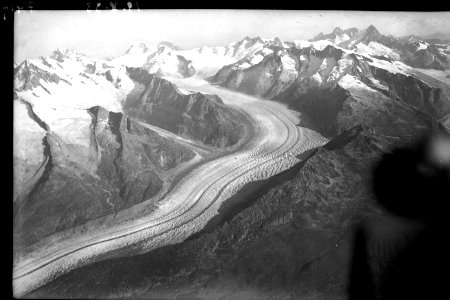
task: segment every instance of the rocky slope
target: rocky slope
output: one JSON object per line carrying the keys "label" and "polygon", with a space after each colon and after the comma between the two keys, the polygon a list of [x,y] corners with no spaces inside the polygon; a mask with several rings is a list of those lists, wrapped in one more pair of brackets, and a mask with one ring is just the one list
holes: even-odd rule
{"label": "rocky slope", "polygon": [[358,49],[358,51],[365,51],[376,52],[381,48],[387,47],[392,57],[396,57],[412,67],[446,70],[450,69],[450,58],[448,54],[443,51],[439,46],[440,41],[434,42],[430,40],[426,42],[415,36],[410,36],[401,38],[397,38],[390,35],[388,36],[382,34],[372,25],[367,28],[360,31],[355,28],[343,30],[338,27],[334,29],[332,33],[325,35],[321,33],[310,41],[316,41],[327,40],[340,47],[348,49]]}
{"label": "rocky slope", "polygon": [[237,63],[223,68],[213,77],[211,81],[239,91],[285,102],[301,112],[308,114],[316,124],[315,129],[327,136],[334,136],[344,129],[360,123],[371,127],[383,134],[398,136],[416,134],[435,125],[434,121],[448,118],[450,111],[450,100],[446,86],[437,80],[424,80],[424,76],[420,77],[415,75],[415,70],[397,61],[361,54],[332,45],[328,45],[321,50],[311,46],[299,49],[294,46],[287,49],[281,48],[265,56],[262,61],[254,65],[243,67]]}
{"label": "rocky slope", "polygon": [[206,144],[218,147],[227,147],[236,144],[242,136],[244,131],[241,119],[243,118],[238,112],[226,107],[218,96],[191,92],[180,89],[168,81],[148,73],[142,69],[138,68],[127,68],[127,72],[132,80],[138,83],[135,90],[130,93],[123,105],[123,109],[125,113],[138,119],[183,136],[191,137]]}
{"label": "rocky slope", "polygon": [[[162,137],[153,131],[120,113],[110,112],[101,107],[96,106],[87,110],[85,114],[90,115],[91,123],[88,127],[88,145],[74,144],[57,134],[44,121],[40,121],[41,130],[34,130],[37,142],[40,137],[41,146],[31,150],[40,163],[34,164],[29,162],[29,154],[25,159],[19,154],[24,151],[18,144],[14,159],[15,164],[23,168],[17,168],[16,178],[28,179],[26,184],[16,180],[16,190],[19,197],[15,199],[14,224],[17,246],[27,246],[50,234],[85,223],[85,222],[123,209],[152,198],[161,190],[171,170],[195,157],[195,153],[187,147]],[[29,123],[40,120],[34,113],[30,105],[22,100],[15,100],[17,106],[26,105],[30,116]],[[17,128],[16,139],[29,139],[21,134],[21,130]]]}
{"label": "rocky slope", "polygon": [[369,183],[371,169],[382,153],[399,143],[398,139],[375,135],[372,130],[357,126],[334,139],[324,146],[303,155],[304,160],[293,168],[267,180],[250,184],[233,201],[239,206],[243,201],[248,203],[222,220],[198,235],[180,244],[155,250],[143,255],[101,262],[74,271],[28,295],[32,297],[57,297],[63,295],[70,297],[139,297],[168,299],[175,297],[203,299],[217,298],[232,299],[240,298],[267,299],[275,297],[297,298],[301,297],[345,299],[347,292],[349,269],[352,250],[352,227],[363,219],[370,220],[372,230],[380,236],[381,240],[375,239],[371,247],[376,262],[381,264],[389,251],[389,240],[382,240],[397,237],[401,226],[397,220],[383,213],[375,206]]}

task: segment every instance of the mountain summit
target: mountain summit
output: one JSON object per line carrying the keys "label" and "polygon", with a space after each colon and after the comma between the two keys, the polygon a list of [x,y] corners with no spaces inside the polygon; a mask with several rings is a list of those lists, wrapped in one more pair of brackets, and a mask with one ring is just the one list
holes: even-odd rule
{"label": "mountain summit", "polygon": [[371,25],[365,29],[362,33],[363,37],[363,41],[366,42],[374,41],[378,41],[381,35],[379,31],[377,30],[375,26]]}

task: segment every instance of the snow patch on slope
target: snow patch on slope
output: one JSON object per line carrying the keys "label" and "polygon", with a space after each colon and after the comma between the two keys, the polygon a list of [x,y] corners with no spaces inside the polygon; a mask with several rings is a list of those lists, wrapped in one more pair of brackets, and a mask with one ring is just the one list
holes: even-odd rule
{"label": "snow patch on slope", "polygon": [[366,45],[362,43],[357,44],[356,47],[355,52],[358,53],[366,55],[385,56],[387,56],[391,58],[391,59],[398,60],[400,59],[400,55],[389,48],[379,43],[371,41],[368,45]]}

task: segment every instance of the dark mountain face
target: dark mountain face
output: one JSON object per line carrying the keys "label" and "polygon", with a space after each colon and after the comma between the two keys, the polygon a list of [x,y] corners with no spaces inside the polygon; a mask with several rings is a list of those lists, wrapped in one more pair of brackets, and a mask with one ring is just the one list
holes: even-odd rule
{"label": "dark mountain face", "polygon": [[177,55],[177,57],[179,61],[178,68],[178,72],[185,78],[191,77],[191,76],[195,75],[196,71],[195,70],[192,66],[192,61],[188,60],[182,56],[181,55]]}
{"label": "dark mountain face", "polygon": [[97,218],[114,213],[142,202],[153,197],[162,189],[166,173],[175,167],[192,159],[195,155],[189,148],[161,137],[155,132],[143,126],[120,113],[110,112],[100,107],[93,107],[88,111],[92,118],[90,129],[90,147],[86,149],[79,145],[67,144],[56,134],[47,128],[47,132],[43,140],[45,163],[42,174],[36,174],[35,183],[23,200],[16,204],[14,214],[15,239],[18,249],[28,246],[53,233],[76,226]]}
{"label": "dark mountain face", "polygon": [[380,32],[377,30],[375,26],[371,25],[364,31],[363,36],[364,36],[370,39],[376,40],[377,39],[381,36]]}
{"label": "dark mountain face", "polygon": [[243,126],[240,121],[242,118],[238,112],[226,107],[218,96],[214,95],[205,95],[198,93],[182,92],[174,85],[168,81],[157,76],[150,74],[139,68],[127,68],[130,78],[141,85],[141,90],[130,93],[123,107],[125,112],[129,115],[138,119],[178,134],[187,136],[216,147],[227,147],[236,144],[242,136],[243,132]]}
{"label": "dark mountain face", "polygon": [[418,50],[412,55],[405,59],[405,63],[413,67],[420,68],[424,68],[424,67],[432,69],[443,70],[447,70],[450,66],[450,61],[447,55],[444,54],[440,51],[438,46],[434,45],[429,45],[426,49],[422,49]]}
{"label": "dark mountain face", "polygon": [[344,32],[341,28],[337,27],[331,32],[335,35],[339,35],[344,34]]}
{"label": "dark mountain face", "polygon": [[351,28],[345,29],[344,31],[348,36],[352,38],[353,37],[360,31],[357,28],[353,27]]}

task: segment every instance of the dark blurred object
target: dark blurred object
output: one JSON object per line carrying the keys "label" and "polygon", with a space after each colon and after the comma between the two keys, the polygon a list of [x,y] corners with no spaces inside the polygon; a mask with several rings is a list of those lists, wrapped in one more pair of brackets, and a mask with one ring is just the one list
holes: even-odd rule
{"label": "dark blurred object", "polygon": [[354,240],[354,254],[351,269],[351,280],[349,290],[350,300],[363,299],[372,300],[376,299],[376,295],[373,277],[368,261],[367,236],[366,231],[362,225],[356,229]]}
{"label": "dark blurred object", "polygon": [[439,299],[445,297],[449,290],[447,286],[449,249],[448,244],[448,222],[450,195],[450,136],[443,134],[438,134],[425,139],[409,148],[397,149],[388,154],[384,155],[373,173],[373,190],[380,204],[389,212],[399,217],[415,222],[420,225],[410,234],[413,238],[395,251],[391,256],[388,264],[384,266],[376,280],[373,272],[368,247],[368,232],[363,225],[356,229],[354,241],[354,250],[349,291],[349,299]]}
{"label": "dark blurred object", "polygon": [[398,149],[384,156],[379,164],[374,171],[374,179],[373,190],[380,204],[396,215],[421,221],[430,222],[438,222],[441,220],[435,217],[441,217],[448,212],[440,210],[450,200],[449,191],[450,138],[446,136],[440,135],[421,142],[408,149]]}

